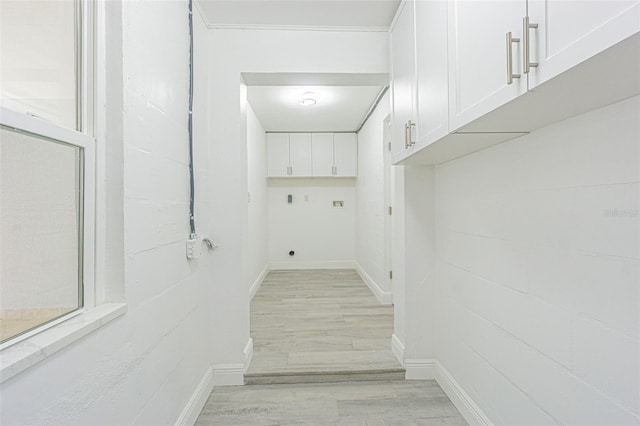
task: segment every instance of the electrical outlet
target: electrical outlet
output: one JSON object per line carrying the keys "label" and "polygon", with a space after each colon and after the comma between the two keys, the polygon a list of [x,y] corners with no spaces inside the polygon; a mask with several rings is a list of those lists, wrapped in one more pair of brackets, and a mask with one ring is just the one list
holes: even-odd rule
{"label": "electrical outlet", "polygon": [[190,259],[197,259],[201,256],[202,252],[202,249],[201,244],[197,237],[196,238],[192,238],[188,240],[187,241],[187,258]]}
{"label": "electrical outlet", "polygon": [[198,259],[202,254],[202,249],[204,243],[207,246],[208,250],[213,250],[218,247],[209,237],[205,236],[198,236],[196,235],[191,238],[187,240],[186,249],[186,254],[188,259]]}

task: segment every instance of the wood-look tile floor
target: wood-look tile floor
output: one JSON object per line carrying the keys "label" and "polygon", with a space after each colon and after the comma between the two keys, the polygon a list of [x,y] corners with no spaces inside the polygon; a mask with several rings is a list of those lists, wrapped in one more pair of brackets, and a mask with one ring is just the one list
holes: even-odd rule
{"label": "wood-look tile floor", "polygon": [[468,425],[435,381],[393,381],[361,382],[244,386],[215,388],[205,405],[195,425],[373,425]]}
{"label": "wood-look tile floor", "polygon": [[246,383],[266,383],[242,386],[214,388],[195,425],[467,425],[465,421],[435,381],[405,381],[403,370],[393,356],[390,349],[393,324],[393,308],[379,304],[354,270],[315,270],[311,271],[273,271],[266,278],[251,304],[251,334],[254,340],[254,357],[245,379]]}
{"label": "wood-look tile floor", "polygon": [[[282,378],[288,375],[293,378],[292,382],[301,381],[299,376],[304,375],[303,382],[335,380],[337,374],[342,373],[345,380],[354,380],[353,376],[344,373],[366,372],[368,380],[377,380],[403,377],[404,372],[391,351],[391,337],[393,330],[393,306],[381,305],[354,270],[288,270],[269,272],[251,303],[251,334],[254,346],[253,359],[245,376],[247,383],[283,383]],[[327,378],[326,374],[333,374],[334,378]]]}

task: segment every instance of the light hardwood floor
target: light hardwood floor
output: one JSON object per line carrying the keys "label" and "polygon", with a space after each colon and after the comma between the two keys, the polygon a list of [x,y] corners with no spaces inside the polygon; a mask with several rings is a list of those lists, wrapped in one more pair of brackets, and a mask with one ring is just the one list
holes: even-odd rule
{"label": "light hardwood floor", "polygon": [[354,270],[301,270],[297,271],[273,271],[268,274],[251,303],[251,333],[254,343],[253,359],[245,377],[247,383],[255,384],[322,381],[365,379],[372,380],[403,378],[405,372],[391,352],[391,337],[393,330],[393,306],[381,305]]}
{"label": "light hardwood floor", "polygon": [[354,270],[316,270],[312,271],[273,271],[266,278],[251,304],[251,334],[254,340],[254,356],[245,381],[252,386],[215,387],[195,424],[202,425],[467,425],[465,421],[435,381],[404,381],[404,371],[389,350],[393,324],[393,307],[380,305]]}
{"label": "light hardwood floor", "polygon": [[372,425],[468,425],[435,381],[394,381],[362,382],[244,386],[215,388],[208,400],[195,425]]}

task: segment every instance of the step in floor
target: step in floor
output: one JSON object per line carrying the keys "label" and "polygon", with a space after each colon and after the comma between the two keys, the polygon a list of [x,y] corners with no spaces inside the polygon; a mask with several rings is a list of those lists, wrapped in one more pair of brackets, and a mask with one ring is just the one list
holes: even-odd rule
{"label": "step in floor", "polygon": [[324,372],[320,371],[307,371],[293,372],[271,373],[257,373],[245,375],[245,385],[287,384],[312,383],[330,383],[343,382],[405,380],[405,370],[401,368],[387,368],[389,369],[367,370],[333,370]]}
{"label": "step in floor", "polygon": [[391,351],[391,338],[393,331],[393,306],[381,304],[354,270],[289,270],[269,272],[251,303],[251,335],[253,339],[253,358],[244,379],[246,384],[288,383],[363,380],[392,380],[404,378],[404,370]]}

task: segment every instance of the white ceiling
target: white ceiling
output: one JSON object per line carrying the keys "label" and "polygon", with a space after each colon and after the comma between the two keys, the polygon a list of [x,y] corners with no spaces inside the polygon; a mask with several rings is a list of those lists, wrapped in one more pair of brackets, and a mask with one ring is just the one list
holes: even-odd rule
{"label": "white ceiling", "polygon": [[[248,100],[250,104],[266,131],[293,131],[308,132],[331,131],[357,131],[383,86],[248,86]],[[303,106],[298,101],[305,92],[317,93],[318,103],[310,106]]]}
{"label": "white ceiling", "polygon": [[401,0],[196,0],[198,7],[205,16],[209,26],[235,26],[284,26],[307,27],[388,29]]}
{"label": "white ceiling", "polygon": [[[285,74],[257,74],[244,76],[248,89],[248,100],[266,131],[353,131],[357,130],[382,89],[388,84],[388,74],[353,75],[343,74]],[[214,28],[240,27],[319,28],[342,30],[360,29],[386,31],[389,27],[401,0],[195,0],[209,27]],[[310,91],[317,92],[321,97],[317,105],[305,107],[297,103],[301,94]]]}

